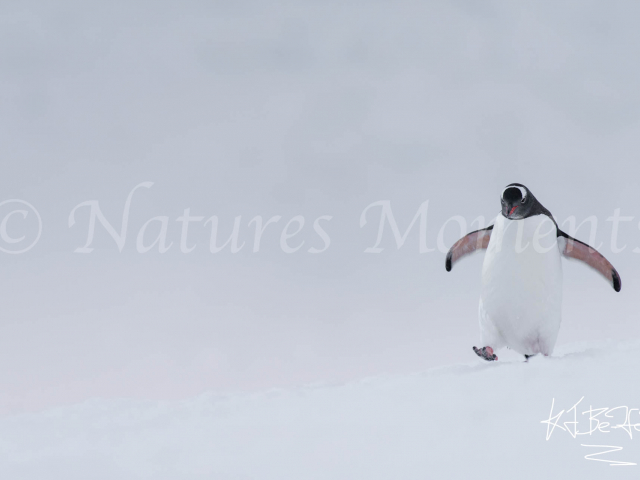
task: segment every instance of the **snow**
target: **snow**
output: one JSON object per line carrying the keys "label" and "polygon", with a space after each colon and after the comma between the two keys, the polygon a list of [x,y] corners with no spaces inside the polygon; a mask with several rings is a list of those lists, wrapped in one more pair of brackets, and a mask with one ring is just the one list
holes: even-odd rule
{"label": "snow", "polygon": [[[6,416],[0,419],[0,479],[21,479],[216,479],[302,480],[307,479],[433,479],[483,477],[495,479],[562,478],[638,478],[639,465],[618,466],[583,458],[600,450],[581,444],[618,446],[624,449],[597,458],[640,464],[639,431],[607,428],[574,438],[568,431],[555,428],[547,442],[547,419],[554,399],[554,414],[569,409],[584,396],[578,407],[578,431],[589,431],[588,415],[581,414],[592,407],[640,407],[640,388],[635,382],[640,351],[640,342],[635,342],[564,346],[551,357],[534,357],[526,364],[517,355],[502,351],[498,363],[476,361],[469,345],[469,363],[438,368],[410,375],[369,378],[342,385],[317,385],[251,394],[222,395],[206,394],[179,402],[120,400],[95,400],[42,412]],[[612,426],[624,423],[624,408],[610,413]],[[573,420],[571,411],[562,415],[560,424]],[[631,423],[640,422],[637,410],[630,415]]]}

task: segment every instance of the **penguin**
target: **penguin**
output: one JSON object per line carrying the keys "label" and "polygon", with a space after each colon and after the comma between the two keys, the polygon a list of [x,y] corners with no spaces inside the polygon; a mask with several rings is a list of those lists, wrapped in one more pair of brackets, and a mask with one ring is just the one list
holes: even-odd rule
{"label": "penguin", "polygon": [[473,347],[473,351],[481,358],[488,361],[499,360],[494,351],[506,346],[525,356],[525,360],[536,354],[550,355],[553,351],[560,327],[562,299],[562,257],[582,261],[602,275],[618,293],[621,289],[621,278],[617,271],[607,259],[587,244],[576,239],[561,230],[550,211],[543,206],[526,186],[513,182],[505,187],[501,195],[501,212],[490,226],[470,233],[456,242],[447,253],[445,267],[448,272],[462,258],[478,250],[486,250],[482,271],[482,282],[479,306],[479,319],[482,347]]}

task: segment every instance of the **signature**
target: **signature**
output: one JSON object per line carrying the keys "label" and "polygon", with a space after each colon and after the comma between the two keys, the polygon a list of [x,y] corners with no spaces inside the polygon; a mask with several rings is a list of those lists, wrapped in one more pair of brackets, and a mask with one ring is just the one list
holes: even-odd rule
{"label": "signature", "polygon": [[[548,419],[540,422],[547,425],[546,440],[550,439],[556,429],[567,432],[575,439],[580,435],[592,435],[596,433],[606,434],[617,429],[621,429],[628,434],[631,440],[634,432],[640,432],[640,409],[625,406],[597,408],[591,407],[579,413],[583,416],[578,418],[578,408],[584,396],[568,410],[561,410],[554,415],[555,399],[552,399],[551,408]],[[605,450],[585,455],[584,459],[609,463],[610,466],[628,466],[637,465],[637,463],[606,459],[601,456],[623,450],[622,446],[580,444],[584,447],[605,449]],[[561,422],[563,416],[569,419]],[[632,423],[632,418],[638,421],[638,423]]]}

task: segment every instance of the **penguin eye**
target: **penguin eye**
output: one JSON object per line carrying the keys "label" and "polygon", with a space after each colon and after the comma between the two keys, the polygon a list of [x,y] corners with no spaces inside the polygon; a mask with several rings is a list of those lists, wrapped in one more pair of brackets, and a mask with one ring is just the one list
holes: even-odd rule
{"label": "penguin eye", "polygon": [[526,197],[523,197],[521,201],[522,204],[524,204],[526,200]]}

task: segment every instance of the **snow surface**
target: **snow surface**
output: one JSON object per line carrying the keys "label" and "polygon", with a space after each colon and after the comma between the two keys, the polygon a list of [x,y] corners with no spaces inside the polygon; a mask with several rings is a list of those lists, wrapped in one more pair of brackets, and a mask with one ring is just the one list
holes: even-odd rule
{"label": "snow surface", "polygon": [[[632,343],[566,347],[549,358],[537,357],[526,363],[508,353],[497,363],[472,362],[405,376],[372,378],[342,385],[311,386],[246,395],[204,395],[182,402],[146,402],[127,400],[94,400],[45,412],[5,416],[0,421],[0,479],[181,479],[293,479],[426,479],[469,478],[476,475],[491,479],[564,478],[639,478],[640,466],[611,466],[606,462],[588,460],[583,457],[598,450],[580,444],[620,446],[625,448],[602,458],[640,464],[640,438],[618,429],[575,437],[557,428],[546,442],[547,424],[553,398],[556,412],[569,409],[584,396],[578,408],[578,431],[588,431],[588,421],[581,412],[593,407],[640,406],[640,389],[636,383],[640,341]],[[623,423],[624,413],[620,409],[611,414],[613,423]],[[631,423],[640,422],[639,412],[632,412]],[[561,421],[571,421],[571,414],[564,413]]]}

